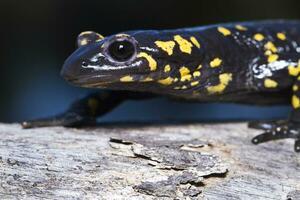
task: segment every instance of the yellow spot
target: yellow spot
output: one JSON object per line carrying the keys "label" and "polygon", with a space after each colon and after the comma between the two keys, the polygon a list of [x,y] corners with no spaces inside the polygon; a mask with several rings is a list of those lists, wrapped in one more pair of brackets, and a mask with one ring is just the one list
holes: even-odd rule
{"label": "yellow spot", "polygon": [[281,40],[286,40],[286,35],[284,33],[280,32],[281,33],[277,33],[277,38]]}
{"label": "yellow spot", "polygon": [[164,72],[166,73],[171,71],[171,66],[170,65],[166,65],[164,68]]}
{"label": "yellow spot", "polygon": [[140,82],[150,82],[154,80],[150,77],[148,77],[144,79]]}
{"label": "yellow spot", "polygon": [[183,38],[179,35],[175,35],[174,38],[174,40],[178,43],[180,50],[184,53],[186,53],[191,54],[192,48],[193,45],[187,40]]}
{"label": "yellow spot", "polygon": [[300,72],[300,65],[296,66],[289,65],[291,66],[288,66],[289,75],[294,76],[298,76]]}
{"label": "yellow spot", "polygon": [[175,46],[175,42],[173,41],[156,41],[155,44],[164,51],[167,52],[168,55],[172,55],[173,54],[173,50]]}
{"label": "yellow spot", "polygon": [[181,67],[179,71],[181,76],[182,77],[189,74],[190,72],[190,70],[186,67]]}
{"label": "yellow spot", "polygon": [[276,88],[278,85],[279,84],[275,81],[270,79],[265,79],[264,84],[265,87],[268,88]]}
{"label": "yellow spot", "polygon": [[247,28],[241,25],[237,25],[235,26],[237,30],[244,31],[248,30],[247,29]]}
{"label": "yellow spot", "polygon": [[299,87],[296,85],[293,86],[293,90],[294,92],[298,91]]}
{"label": "yellow spot", "polygon": [[197,39],[193,36],[191,37],[190,38],[191,42],[198,48],[200,48],[200,44]]}
{"label": "yellow spot", "polygon": [[264,46],[266,49],[272,51],[274,53],[276,53],[278,51],[276,47],[273,43],[269,41],[270,42],[267,42]]}
{"label": "yellow spot", "polygon": [[193,81],[195,82],[191,82],[191,86],[195,86],[199,84],[199,81]]}
{"label": "yellow spot", "polygon": [[258,33],[254,35],[254,39],[258,41],[262,41],[264,38],[264,36],[262,34]]}
{"label": "yellow spot", "polygon": [[178,86],[173,89],[177,90],[180,90],[182,88]]}
{"label": "yellow spot", "polygon": [[81,46],[84,46],[88,44],[88,40],[85,38],[81,40],[80,43]]}
{"label": "yellow spot", "polygon": [[197,68],[198,70],[202,68],[202,67],[201,63]]}
{"label": "yellow spot", "polygon": [[222,27],[218,27],[218,31],[224,35],[225,36],[227,36],[231,34],[231,31],[226,28]]}
{"label": "yellow spot", "polygon": [[178,82],[179,79],[178,78],[174,78],[174,82]]}
{"label": "yellow spot", "polygon": [[193,73],[193,77],[197,77],[201,76],[201,72],[200,71],[196,71],[194,72]]}
{"label": "yellow spot", "polygon": [[192,79],[192,75],[188,74],[186,75],[185,75],[181,77],[181,81],[190,81]]}
{"label": "yellow spot", "polygon": [[210,62],[210,66],[213,68],[218,67],[222,64],[222,60],[218,58],[216,58]]}
{"label": "yellow spot", "polygon": [[277,54],[273,54],[269,56],[268,57],[268,62],[271,63],[277,61],[279,57]]}
{"label": "yellow spot", "polygon": [[300,108],[300,99],[295,95],[293,95],[292,98],[292,105],[294,109],[296,109]]}
{"label": "yellow spot", "polygon": [[150,69],[150,71],[155,71],[157,68],[157,63],[151,56],[144,52],[142,52],[138,54],[137,57],[140,58],[144,58],[148,61]]}
{"label": "yellow spot", "polygon": [[220,82],[219,84],[214,86],[210,86],[207,88],[208,92],[212,94],[215,93],[222,93],[226,88],[230,81],[232,81],[232,74],[230,73],[223,73],[225,74],[220,74],[219,77]]}
{"label": "yellow spot", "polygon": [[187,89],[187,85],[186,87],[185,85],[180,88],[184,90],[185,89]]}
{"label": "yellow spot", "polygon": [[128,75],[129,76],[125,76],[120,79],[121,82],[132,82],[133,81],[133,77]]}
{"label": "yellow spot", "polygon": [[90,109],[90,113],[91,111],[92,115],[96,115],[98,107],[99,107],[99,103],[97,99],[93,98],[89,99],[88,100],[88,106]]}
{"label": "yellow spot", "polygon": [[173,78],[169,77],[165,79],[163,79],[158,81],[159,83],[164,85],[168,85],[172,84],[173,80]]}

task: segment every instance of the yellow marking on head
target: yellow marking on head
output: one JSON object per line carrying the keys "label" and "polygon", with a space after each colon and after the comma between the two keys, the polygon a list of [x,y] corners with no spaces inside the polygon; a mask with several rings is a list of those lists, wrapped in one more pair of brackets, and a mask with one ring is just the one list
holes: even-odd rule
{"label": "yellow marking on head", "polygon": [[280,32],[278,33],[277,34],[277,38],[281,40],[286,40],[286,35],[284,33]]}
{"label": "yellow marking on head", "polygon": [[96,41],[100,41],[104,39],[104,36],[98,33],[91,31],[87,31],[80,33],[79,37],[80,36],[93,34],[96,34],[98,38]]}
{"label": "yellow marking on head", "polygon": [[294,109],[296,109],[300,108],[300,99],[295,95],[293,95],[292,98],[292,105]]}
{"label": "yellow marking on head", "polygon": [[279,57],[277,54],[273,54],[269,56],[268,57],[268,62],[271,63],[277,61]]}
{"label": "yellow marking on head", "polygon": [[231,31],[224,27],[218,27],[218,31],[224,35],[224,36],[228,36],[231,35]]}
{"label": "yellow marking on head", "polygon": [[193,77],[197,77],[201,76],[201,72],[199,71],[194,71],[193,73]]}
{"label": "yellow marking on head", "polygon": [[195,86],[199,84],[199,81],[193,81],[192,83],[191,81],[191,86]]}
{"label": "yellow marking on head", "polygon": [[166,65],[164,68],[164,72],[166,73],[171,71],[171,66],[170,65]]}
{"label": "yellow marking on head", "polygon": [[298,91],[299,88],[298,85],[293,85],[293,90],[294,92]]}
{"label": "yellow marking on head", "polygon": [[197,70],[201,69],[202,67],[201,63],[197,68]]}
{"label": "yellow marking on head", "polygon": [[218,67],[222,64],[222,60],[220,58],[216,58],[210,62],[210,66],[213,68]]}
{"label": "yellow marking on head", "polygon": [[119,80],[122,82],[133,82],[133,77],[128,75],[123,77]]}
{"label": "yellow marking on head", "polygon": [[162,84],[163,85],[168,85],[172,84],[174,79],[170,77],[167,77],[167,78],[159,80],[158,83]]}
{"label": "yellow marking on head", "polygon": [[262,34],[258,33],[254,35],[254,39],[257,41],[261,41],[264,40],[264,36]]}
{"label": "yellow marking on head", "polygon": [[276,88],[278,85],[279,84],[275,81],[271,79],[265,79],[264,82],[264,86],[267,88]]}
{"label": "yellow marking on head", "polygon": [[207,87],[208,92],[211,94],[217,93],[221,93],[225,90],[228,85],[231,80],[232,82],[232,74],[230,73],[223,73],[225,74],[220,74],[219,77],[220,83],[218,85],[212,86]]}
{"label": "yellow marking on head", "polygon": [[145,79],[141,80],[141,82],[150,82],[154,80],[150,77],[146,77]]}
{"label": "yellow marking on head", "polygon": [[176,77],[175,79],[174,77],[174,82],[178,82],[179,79]]}
{"label": "yellow marking on head", "polygon": [[98,100],[94,98],[90,98],[89,100],[88,98],[88,106],[90,109],[90,113],[91,111],[92,115],[96,115],[97,113],[97,109],[99,108],[99,104]]}
{"label": "yellow marking on head", "polygon": [[175,42],[173,41],[156,41],[155,44],[164,51],[167,52],[168,55],[172,55],[173,54],[173,50],[175,46]]}
{"label": "yellow marking on head", "polygon": [[249,30],[247,28],[241,25],[237,25],[235,26],[237,30],[244,31]]}
{"label": "yellow marking on head", "polygon": [[179,35],[175,35],[174,38],[174,40],[178,43],[180,50],[184,53],[186,53],[191,54],[192,48],[193,45],[187,40],[183,38]]}
{"label": "yellow marking on head", "polygon": [[197,39],[193,36],[191,36],[190,39],[193,44],[198,48],[202,47],[201,46]]}
{"label": "yellow marking on head", "polygon": [[151,56],[144,52],[142,52],[138,54],[137,57],[140,58],[144,58],[148,61],[150,69],[150,71],[155,71],[157,68],[157,63]]}
{"label": "yellow marking on head", "polygon": [[300,65],[296,66],[291,65],[289,66],[288,67],[289,75],[294,76],[298,76],[300,72]]}
{"label": "yellow marking on head", "polygon": [[85,38],[81,40],[80,43],[81,46],[84,46],[88,44],[88,40]]}
{"label": "yellow marking on head", "polygon": [[272,51],[274,53],[276,53],[278,50],[276,46],[274,44],[274,42],[273,44],[270,40],[269,42],[267,42],[264,46],[266,49]]}
{"label": "yellow marking on head", "polygon": [[266,52],[265,50],[265,55],[268,56],[272,54],[272,51],[271,50],[267,50]]}

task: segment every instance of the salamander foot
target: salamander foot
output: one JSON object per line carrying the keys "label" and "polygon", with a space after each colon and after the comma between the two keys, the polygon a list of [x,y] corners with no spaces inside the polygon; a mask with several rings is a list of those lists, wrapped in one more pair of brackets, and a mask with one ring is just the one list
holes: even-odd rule
{"label": "salamander foot", "polygon": [[273,121],[257,122],[253,122],[249,123],[249,127],[252,128],[261,129],[265,131],[265,132],[253,138],[252,141],[253,144],[258,144],[274,140],[292,138],[296,140],[295,142],[294,149],[296,152],[300,152],[300,124],[289,121],[285,121],[281,120],[282,121]]}

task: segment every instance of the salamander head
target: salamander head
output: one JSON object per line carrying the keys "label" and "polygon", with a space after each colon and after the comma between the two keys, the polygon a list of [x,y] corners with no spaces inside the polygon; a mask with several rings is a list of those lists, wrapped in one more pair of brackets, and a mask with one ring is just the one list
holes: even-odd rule
{"label": "salamander head", "polygon": [[[97,88],[103,88],[123,90],[144,90],[149,91],[152,87],[154,91],[168,87],[175,82],[180,78],[180,73],[186,73],[187,69],[182,72],[175,70],[175,66],[179,64],[184,64],[185,58],[190,59],[191,53],[184,53],[188,56],[183,56],[179,48],[182,46],[177,45],[173,35],[168,38],[167,34],[162,34],[156,31],[135,31],[113,35],[105,38],[94,32],[83,32],[78,37],[78,49],[66,60],[61,73],[64,78],[71,83],[82,87]],[[189,42],[185,48],[191,52],[191,42]],[[194,53],[198,50],[195,46]],[[199,61],[199,52],[197,55]]]}

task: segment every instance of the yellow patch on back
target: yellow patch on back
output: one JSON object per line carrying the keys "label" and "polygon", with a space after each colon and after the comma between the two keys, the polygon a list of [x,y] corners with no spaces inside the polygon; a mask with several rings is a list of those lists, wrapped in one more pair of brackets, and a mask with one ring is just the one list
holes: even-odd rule
{"label": "yellow patch on back", "polygon": [[225,74],[220,74],[219,77],[220,83],[217,85],[213,86],[209,86],[207,89],[210,94],[218,93],[222,93],[226,88],[228,85],[231,80],[232,82],[232,74],[230,73],[223,73]]}
{"label": "yellow patch on back", "polygon": [[272,51],[274,53],[276,53],[278,50],[276,46],[274,44],[274,42],[273,44],[270,40],[269,42],[267,42],[264,46],[266,49]]}
{"label": "yellow patch on back", "polygon": [[174,39],[178,44],[180,49],[183,53],[191,54],[192,48],[193,44],[192,46],[192,43],[187,40],[183,38],[179,35],[176,35],[175,34]]}
{"label": "yellow patch on back", "polygon": [[294,76],[298,76],[300,72],[300,65],[296,66],[290,65],[289,67],[288,65],[288,69],[289,75]]}
{"label": "yellow patch on back", "polygon": [[181,76],[181,77],[186,75],[190,73],[190,70],[186,67],[182,66],[184,67],[181,67],[179,71]]}
{"label": "yellow patch on back", "polygon": [[175,46],[175,42],[173,41],[156,41],[155,44],[164,51],[167,52],[168,55],[172,55],[173,54],[173,50]]}
{"label": "yellow patch on back", "polygon": [[231,31],[228,29],[224,27],[218,27],[218,31],[224,35],[224,36],[228,36],[231,35]]}
{"label": "yellow patch on back", "polygon": [[133,77],[128,75],[129,76],[125,76],[121,78],[120,79],[121,82],[133,82]]}
{"label": "yellow patch on back", "polygon": [[164,68],[164,72],[166,73],[171,71],[171,66],[170,65],[166,65]]}
{"label": "yellow patch on back", "polygon": [[264,86],[267,88],[276,88],[278,85],[279,84],[275,81],[271,79],[265,79],[264,82]]}
{"label": "yellow patch on back", "polygon": [[297,85],[293,85],[293,90],[294,92],[298,91],[299,87]]}
{"label": "yellow patch on back", "polygon": [[235,26],[237,30],[241,31],[245,31],[249,30],[245,27],[241,25],[237,25]]}
{"label": "yellow patch on back", "polygon": [[278,33],[277,34],[277,38],[284,41],[285,39],[286,41],[286,35],[284,33],[280,32]]}
{"label": "yellow patch on back", "polygon": [[271,54],[273,55],[269,55],[268,58],[268,62],[271,63],[277,61],[279,57],[277,54]]}
{"label": "yellow patch on back", "polygon": [[151,56],[144,52],[142,52],[138,54],[137,57],[140,58],[144,58],[148,61],[150,69],[150,71],[155,71],[157,68],[157,63]]}
{"label": "yellow patch on back", "polygon": [[192,77],[192,75],[190,74],[188,74],[183,76],[182,75],[181,80],[182,82],[187,81],[191,81]]}
{"label": "yellow patch on back", "polygon": [[201,76],[201,72],[200,71],[196,71],[194,72],[193,73],[193,77],[197,77]]}
{"label": "yellow patch on back", "polygon": [[210,62],[210,66],[213,68],[218,67],[222,64],[222,60],[220,58],[216,58]]}
{"label": "yellow patch on back", "polygon": [[261,41],[264,40],[264,36],[262,34],[258,33],[254,35],[254,39],[257,41]]}
{"label": "yellow patch on back", "polygon": [[150,82],[154,80],[150,77],[148,77],[140,81],[143,82]]}
{"label": "yellow patch on back", "polygon": [[202,67],[201,63],[197,68],[197,70],[201,69]]}
{"label": "yellow patch on back", "polygon": [[300,99],[295,95],[293,95],[292,98],[292,105],[294,109],[296,109],[300,108]]}
{"label": "yellow patch on back", "polygon": [[198,48],[202,47],[201,46],[197,39],[193,36],[191,37],[190,38],[191,42]]}
{"label": "yellow patch on back", "polygon": [[192,83],[191,81],[191,86],[195,86],[199,84],[199,81],[193,81]]}
{"label": "yellow patch on back", "polygon": [[173,78],[169,77],[165,78],[167,79],[162,79],[157,82],[164,85],[169,85],[173,83]]}

